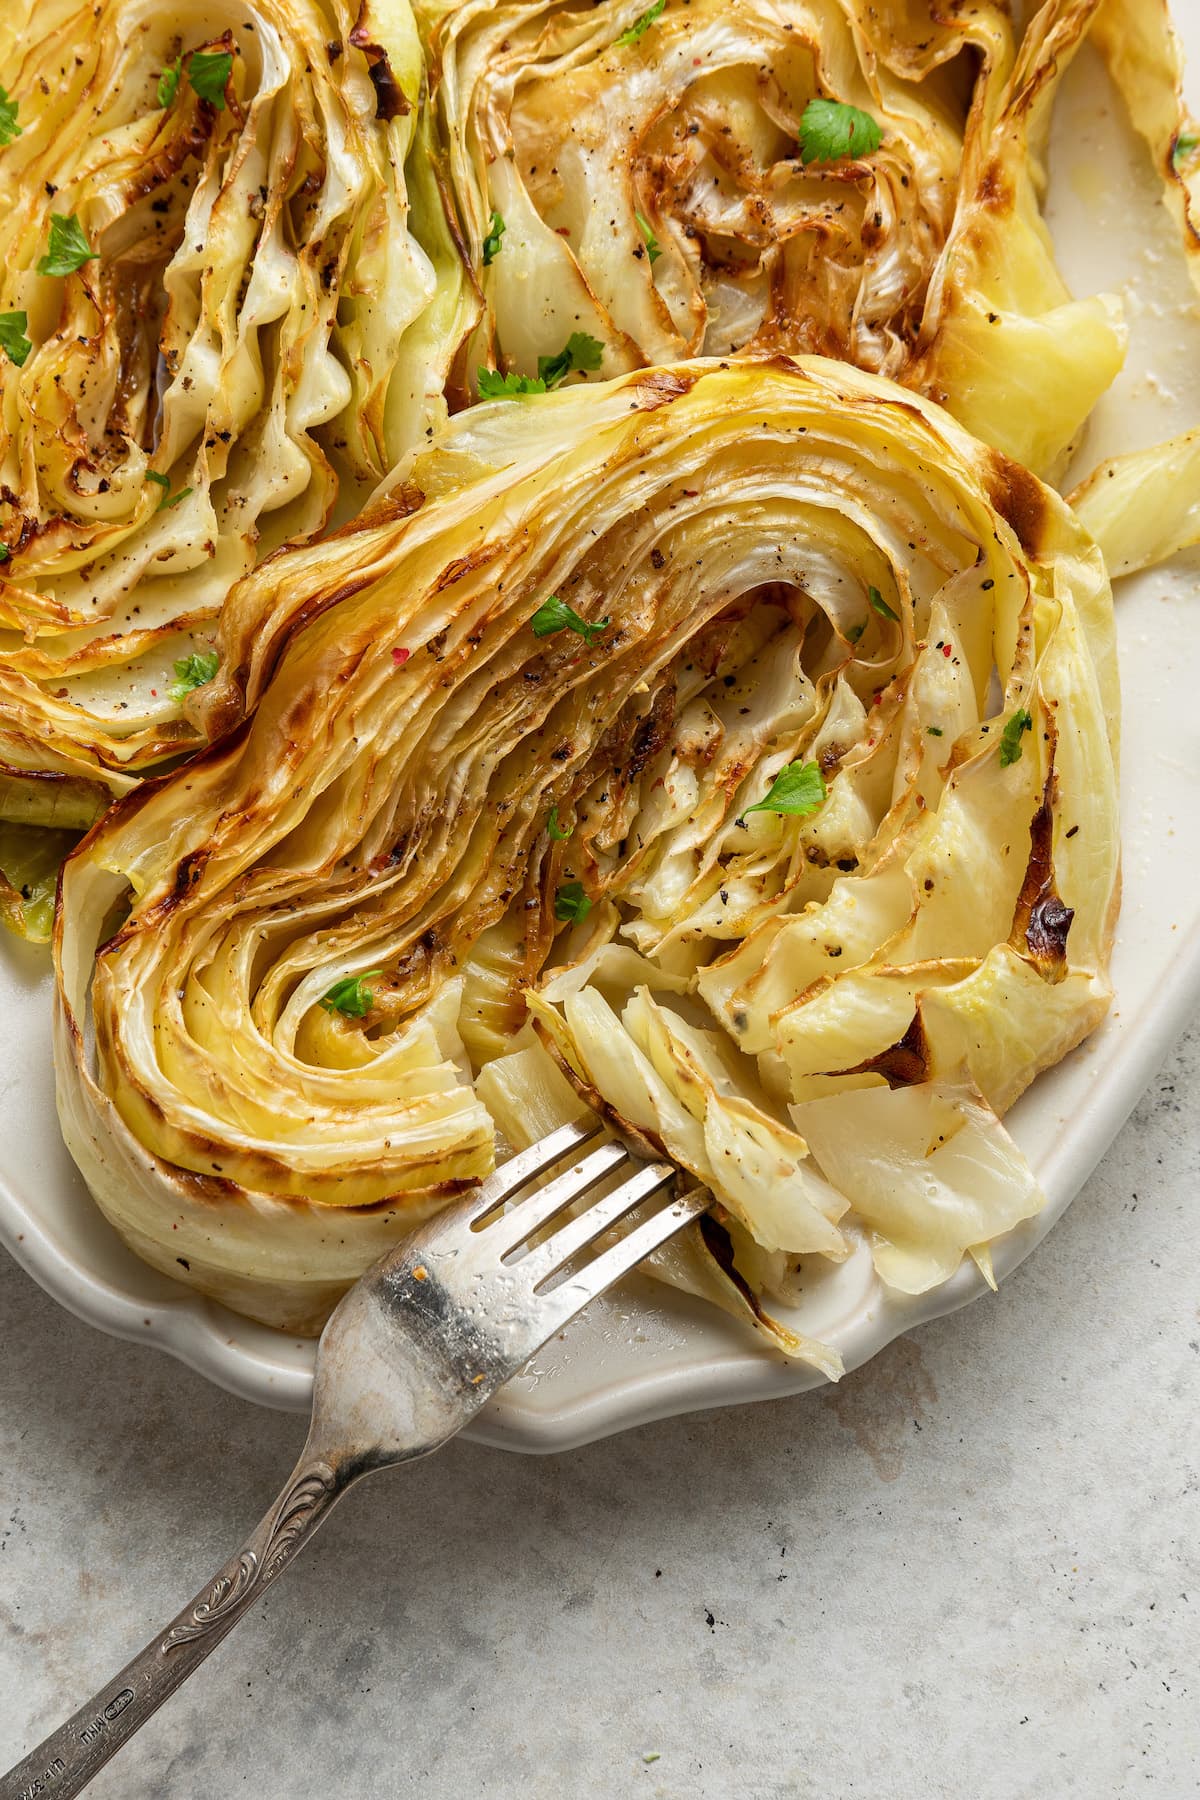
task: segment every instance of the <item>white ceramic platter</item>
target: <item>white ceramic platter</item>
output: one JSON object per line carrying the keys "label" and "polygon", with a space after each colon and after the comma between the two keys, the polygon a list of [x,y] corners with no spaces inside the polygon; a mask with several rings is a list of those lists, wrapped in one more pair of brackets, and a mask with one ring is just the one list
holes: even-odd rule
{"label": "white ceramic platter", "polygon": [[[1200,997],[1200,883],[1196,879],[1200,818],[1200,556],[1192,555],[1157,573],[1121,584],[1118,605],[1124,708],[1125,897],[1114,967],[1118,1003],[1104,1029],[1021,1100],[1009,1122],[1045,1187],[1047,1209],[997,1247],[996,1273],[1008,1274],[1059,1217],[1112,1138]],[[314,1346],[241,1319],[149,1270],[126,1250],[93,1206],[61,1143],[54,1111],[47,956],[6,940],[0,950],[0,1238],[29,1272],[68,1309],[111,1334],[152,1340],[220,1384],[263,1404],[307,1408]],[[1097,58],[1086,48],[1069,75],[1056,122],[1051,158],[1050,216],[1067,280],[1078,295],[1108,288],[1125,292],[1132,329],[1127,369],[1093,421],[1077,467],[1200,423],[1200,316],[1144,148],[1133,138]],[[519,1376],[468,1431],[480,1441],[519,1450],[558,1450],[675,1412],[794,1393],[822,1379],[765,1349],[757,1338],[702,1306],[640,1280],[593,1308]],[[985,1292],[972,1265],[939,1290],[915,1301],[882,1291],[862,1249],[813,1288],[795,1319],[800,1329],[837,1346],[852,1369],[922,1319],[952,1310]],[[1200,0],[1175,0],[1181,32],[1200,65]]]}

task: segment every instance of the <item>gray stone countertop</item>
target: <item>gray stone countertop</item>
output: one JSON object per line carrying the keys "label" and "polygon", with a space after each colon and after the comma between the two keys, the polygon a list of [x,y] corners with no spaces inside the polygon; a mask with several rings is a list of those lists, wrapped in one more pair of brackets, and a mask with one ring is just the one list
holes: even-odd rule
{"label": "gray stone countertop", "polygon": [[[89,1790],[100,1799],[252,1793],[262,1800],[428,1795],[434,1800],[641,1800],[843,1800],[1043,1800],[1200,1794],[1200,1203],[1200,1028],[1174,1054],[1070,1212],[998,1296],[920,1330],[826,1394],[670,1421],[558,1457],[530,1459],[463,1444],[355,1490],[303,1560]],[[107,1339],[64,1314],[13,1265],[0,1257],[0,1768],[10,1765],[121,1664],[222,1561],[276,1490],[303,1437],[300,1419],[253,1409],[153,1350]]]}

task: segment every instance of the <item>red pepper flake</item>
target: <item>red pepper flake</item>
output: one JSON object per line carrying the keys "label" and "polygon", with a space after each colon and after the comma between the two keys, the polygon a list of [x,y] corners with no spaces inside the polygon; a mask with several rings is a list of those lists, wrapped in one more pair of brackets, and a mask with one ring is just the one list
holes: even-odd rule
{"label": "red pepper flake", "polygon": [[878,705],[881,700],[882,690],[875,690],[873,697],[872,705]]}
{"label": "red pepper flake", "polygon": [[157,690],[151,689],[150,692],[152,697],[157,697]]}
{"label": "red pepper flake", "polygon": [[411,655],[411,651],[407,648],[400,647],[393,648],[391,653],[393,662],[397,667],[402,666],[408,661]]}
{"label": "red pepper flake", "polygon": [[571,235],[571,231],[569,227],[564,226],[556,228],[556,234],[564,237],[568,237]]}
{"label": "red pepper flake", "polygon": [[693,57],[693,67],[702,67],[702,58],[698,57]]}
{"label": "red pepper flake", "polygon": [[950,658],[952,654],[952,644],[946,643],[941,646],[943,655],[947,658]]}

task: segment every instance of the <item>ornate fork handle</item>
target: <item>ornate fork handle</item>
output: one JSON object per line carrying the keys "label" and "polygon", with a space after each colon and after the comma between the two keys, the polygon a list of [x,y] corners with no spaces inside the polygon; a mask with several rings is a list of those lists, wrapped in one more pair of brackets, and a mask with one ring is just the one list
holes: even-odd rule
{"label": "ornate fork handle", "polygon": [[92,1699],[0,1781],[0,1800],[66,1800],[77,1793],[211,1652],[309,1540],[354,1477],[343,1468],[305,1454],[283,1491],[243,1546],[181,1612],[164,1633],[158,1636]]}

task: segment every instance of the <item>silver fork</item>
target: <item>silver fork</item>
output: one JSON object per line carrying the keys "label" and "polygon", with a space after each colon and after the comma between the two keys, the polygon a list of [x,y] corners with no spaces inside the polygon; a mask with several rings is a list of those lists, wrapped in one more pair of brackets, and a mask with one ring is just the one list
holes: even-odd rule
{"label": "silver fork", "polygon": [[[375,1264],[342,1299],[325,1327],[318,1347],[312,1418],[306,1445],[286,1486],[242,1548],[158,1636],[71,1719],[0,1780],[0,1800],[63,1799],[78,1792],[206,1657],[306,1544],[342,1494],[368,1472],[428,1455],[460,1430],[500,1386],[579,1311],[711,1204],[703,1188],[653,1208],[614,1243],[597,1249],[595,1241],[637,1208],[663,1201],[680,1173],[670,1162],[637,1163],[621,1145],[605,1138],[595,1122],[566,1125],[507,1162],[476,1191],[443,1212]],[[576,1201],[582,1209],[533,1247],[521,1249]],[[565,1162],[567,1166],[523,1198],[521,1192]]]}

